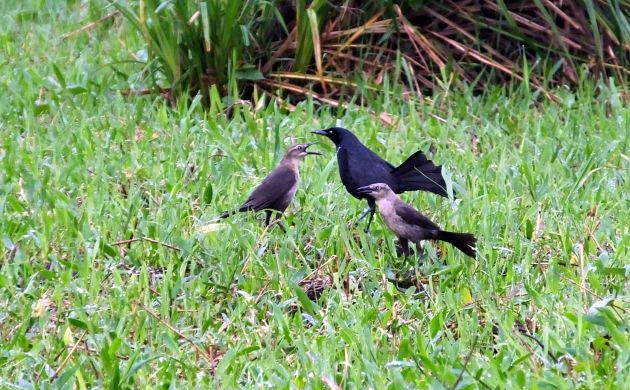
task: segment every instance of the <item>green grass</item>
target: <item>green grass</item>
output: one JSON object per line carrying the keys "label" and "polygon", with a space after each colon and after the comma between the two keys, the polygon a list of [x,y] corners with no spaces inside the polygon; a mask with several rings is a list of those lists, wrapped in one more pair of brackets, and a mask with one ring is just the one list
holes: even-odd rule
{"label": "green grass", "polygon": [[[173,108],[158,98],[121,96],[117,91],[132,83],[133,64],[106,65],[141,48],[126,28],[113,21],[62,41],[60,36],[102,16],[102,8],[68,1],[68,5],[43,1],[1,2],[0,63],[0,265],[0,388],[249,386],[327,388],[333,382],[343,388],[523,388],[625,388],[630,384],[629,297],[629,169],[630,109],[622,104],[616,92],[585,81],[577,92],[557,91],[563,104],[537,104],[526,88],[497,89],[477,98],[459,90],[436,95],[430,103],[404,103],[387,95],[373,105],[399,119],[397,125],[388,128],[362,110],[335,111],[307,101],[288,114],[271,105],[256,112],[247,106],[237,107],[233,119],[214,109],[204,114],[198,103]],[[287,235],[277,228],[264,231],[260,216],[237,215],[210,233],[202,230],[217,214],[238,204],[277,163],[285,147],[294,142],[317,139],[308,132],[339,121],[394,164],[418,149],[436,148],[432,158],[444,165],[454,187],[463,189],[457,202],[422,193],[404,193],[403,198],[450,230],[476,232],[480,243],[476,262],[447,247],[430,246],[431,261],[419,270],[426,279],[425,291],[397,289],[385,276],[414,267],[394,256],[393,239],[378,218],[370,235],[348,225],[365,206],[346,194],[339,180],[333,146],[324,142],[316,147],[325,155],[306,159],[297,198],[286,214]],[[319,267],[333,282],[316,303],[308,301],[295,284]],[[120,246],[116,242],[142,237],[147,239]],[[434,252],[440,248],[448,251],[439,259]]]}

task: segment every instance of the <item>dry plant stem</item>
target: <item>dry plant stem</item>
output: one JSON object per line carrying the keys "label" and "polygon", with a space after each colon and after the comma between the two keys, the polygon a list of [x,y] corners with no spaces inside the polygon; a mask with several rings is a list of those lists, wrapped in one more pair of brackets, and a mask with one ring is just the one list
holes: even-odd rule
{"label": "dry plant stem", "polygon": [[582,292],[586,291],[587,292],[598,299],[602,299],[602,297],[586,287],[581,286],[581,284],[571,279],[564,276],[561,276],[561,279],[575,285],[575,286],[579,287]]}
{"label": "dry plant stem", "polygon": [[[353,106],[346,103],[342,103],[332,99],[324,97],[319,94],[308,89],[297,85],[286,83],[281,83],[269,80],[263,80],[259,82],[270,86],[295,92],[300,93],[336,107],[341,106],[347,109],[348,108]],[[395,123],[394,119],[388,114],[382,113],[377,117],[384,124],[390,126]],[[376,117],[376,114],[371,113],[372,116]]]}
{"label": "dry plant stem", "polygon": [[163,319],[156,313],[147,307],[140,303],[138,304],[142,309],[153,317],[165,326],[171,331],[176,334],[181,338],[185,340],[191,344],[206,361],[212,366],[213,362],[211,358],[204,349],[195,342],[172,325]]}
{"label": "dry plant stem", "polygon": [[[539,339],[533,336],[528,334],[521,331],[519,334],[524,337],[526,337],[532,340],[544,351],[545,347]],[[552,359],[554,363],[557,363],[557,359],[552,353],[550,350],[547,350],[547,355]]]}
{"label": "dry plant stem", "polygon": [[582,291],[584,303],[584,307],[585,313],[588,309],[589,305],[588,293],[587,280],[586,281],[587,274],[585,260],[584,252],[584,248],[582,242],[578,246],[578,255],[580,263],[580,267],[581,279],[580,287]]}
{"label": "dry plant stem", "polygon": [[[261,234],[258,238],[252,250],[253,251],[255,252],[259,247],[262,241],[266,236],[270,229],[274,226],[279,224],[281,220],[277,219],[273,221],[273,222],[266,226]],[[251,252],[246,258],[243,266],[241,270],[241,274],[244,274],[248,267],[251,260]]]}
{"label": "dry plant stem", "polygon": [[295,43],[296,31],[295,27],[291,32],[287,38],[277,50],[275,50],[270,59],[265,63],[261,69],[262,74],[267,74],[272,68],[277,59],[287,52]]}
{"label": "dry plant stem", "polygon": [[335,384],[334,380],[331,379],[323,375],[321,375],[320,378],[325,385],[332,390],[341,390],[341,386],[340,388],[337,384]]}
{"label": "dry plant stem", "polygon": [[555,3],[549,0],[543,0],[544,3],[564,20],[571,25],[571,26],[579,31],[583,31],[582,26],[577,22],[560,9]]}
{"label": "dry plant stem", "polygon": [[61,37],[62,41],[72,36],[91,30],[99,24],[107,20],[116,16],[120,15],[120,11],[116,10],[104,16],[93,22],[89,23],[82,27],[76,30],[66,34]]}
{"label": "dry plant stem", "polygon": [[88,331],[84,331],[80,336],[76,343],[73,346],[71,350],[61,364],[55,371],[52,376],[51,375],[50,381],[52,381],[56,378],[66,365],[82,341],[87,332]]}
{"label": "dry plant stem", "polygon": [[122,240],[114,243],[112,245],[116,246],[123,245],[140,241],[145,241],[161,245],[168,248],[176,251],[180,251],[180,248],[148,237],[137,237],[139,238],[134,238],[126,240]]}
{"label": "dry plant stem", "polygon": [[395,5],[396,12],[398,13],[400,22],[402,23],[405,30],[419,57],[423,59],[422,52],[417,45],[421,47],[438,66],[442,70],[445,66],[445,62],[438,54],[434,49],[432,44],[428,41],[426,37],[423,35],[416,29],[411,24],[404,16],[399,6]]}
{"label": "dry plant stem", "polygon": [[323,267],[327,265],[331,262],[338,259],[336,255],[333,255],[325,262],[320,265],[314,270],[302,279],[302,280],[306,280],[313,276],[315,274],[319,272]]}
{"label": "dry plant stem", "polygon": [[453,390],[456,389],[463,376],[463,373],[466,372],[467,366],[471,358],[476,346],[478,339],[479,335],[475,335],[472,345],[468,354],[467,355],[462,368],[456,381],[453,385],[452,388]]}
{"label": "dry plant stem", "polygon": [[350,37],[342,44],[338,47],[337,52],[339,54],[349,46],[353,44],[353,42],[357,39],[363,34],[381,17],[385,10],[386,9],[381,9],[378,13],[371,18],[362,26],[356,29]]}

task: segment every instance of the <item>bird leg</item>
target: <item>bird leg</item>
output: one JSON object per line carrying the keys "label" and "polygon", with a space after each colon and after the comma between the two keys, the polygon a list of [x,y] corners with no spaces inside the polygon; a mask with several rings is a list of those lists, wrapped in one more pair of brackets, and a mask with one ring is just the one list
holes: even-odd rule
{"label": "bird leg", "polygon": [[267,226],[271,223],[270,222],[273,212],[272,210],[265,210],[266,217],[265,218],[265,226]]}
{"label": "bird leg", "polygon": [[372,211],[371,207],[367,207],[364,211],[358,218],[356,221],[356,223],[357,223],[364,219],[370,211]]}
{"label": "bird leg", "polygon": [[374,200],[370,198],[367,199],[368,203],[368,207],[363,213],[357,220],[356,222],[357,224],[368,215],[368,212],[370,214],[367,226],[364,230],[365,233],[368,233],[375,213],[375,206],[376,208],[375,200]]}
{"label": "bird leg", "polygon": [[367,226],[364,230],[365,233],[368,233],[375,213],[375,208],[371,208],[371,211]]}
{"label": "bird leg", "polygon": [[418,265],[421,266],[424,261],[427,257],[427,254],[423,247],[421,245],[421,241],[419,241],[415,243],[416,249],[418,256]]}
{"label": "bird leg", "polygon": [[401,257],[403,255],[406,257],[410,255],[410,249],[408,243],[408,239],[400,238],[399,239],[396,243],[395,246],[397,257]]}
{"label": "bird leg", "polygon": [[[277,224],[281,229],[284,233],[287,233],[287,230],[282,222],[283,221],[279,221],[282,215],[282,213],[280,212],[276,212],[275,215],[274,222],[278,221]],[[265,210],[266,215],[265,220],[265,226],[270,226],[272,215],[275,213],[271,210]]]}

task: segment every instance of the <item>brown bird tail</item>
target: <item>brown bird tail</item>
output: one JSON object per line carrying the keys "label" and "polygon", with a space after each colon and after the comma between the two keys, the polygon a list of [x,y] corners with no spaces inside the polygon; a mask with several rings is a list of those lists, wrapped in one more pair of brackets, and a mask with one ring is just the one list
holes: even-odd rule
{"label": "brown bird tail", "polygon": [[399,166],[394,169],[391,174],[398,179],[398,183],[400,192],[404,191],[419,190],[429,191],[445,197],[447,196],[446,188],[446,184],[441,171],[441,166],[436,166],[432,161],[428,159],[422,151],[417,151],[409,157]]}
{"label": "brown bird tail", "polygon": [[439,231],[437,239],[443,241],[448,242],[467,255],[474,258],[476,257],[476,239],[473,234],[465,233],[459,233],[443,231]]}

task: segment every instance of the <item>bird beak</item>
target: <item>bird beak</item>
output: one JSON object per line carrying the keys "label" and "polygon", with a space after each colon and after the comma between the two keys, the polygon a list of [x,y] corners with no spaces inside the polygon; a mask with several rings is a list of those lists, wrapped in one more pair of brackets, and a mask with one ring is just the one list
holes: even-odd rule
{"label": "bird beak", "polygon": [[304,150],[305,151],[307,155],[320,155],[322,154],[318,152],[308,151],[307,150],[309,147],[317,143],[318,142],[312,142],[305,145]]}
{"label": "bird beak", "polygon": [[359,194],[370,194],[373,192],[375,192],[369,187],[371,186],[363,186],[358,188],[357,187],[356,192]]}
{"label": "bird beak", "polygon": [[312,133],[320,135],[327,136],[327,133],[323,130],[314,130],[316,131],[312,131]]}

